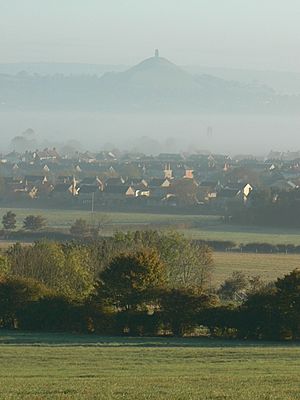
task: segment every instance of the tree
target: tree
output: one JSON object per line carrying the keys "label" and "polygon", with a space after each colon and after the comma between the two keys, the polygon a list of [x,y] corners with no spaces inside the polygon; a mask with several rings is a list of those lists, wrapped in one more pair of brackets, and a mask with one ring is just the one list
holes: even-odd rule
{"label": "tree", "polygon": [[36,231],[40,230],[45,227],[47,222],[45,218],[41,216],[37,215],[38,216],[32,215],[30,215],[25,218],[23,223],[24,229],[32,231]]}
{"label": "tree", "polygon": [[11,264],[8,256],[4,255],[0,255],[0,278],[7,275],[11,270]]}
{"label": "tree", "polygon": [[238,331],[238,335],[240,338],[255,339],[263,339],[272,340],[281,338],[281,317],[277,305],[277,297],[276,288],[271,286],[267,286],[262,290],[254,293],[250,295],[243,305],[241,305],[233,320]]}
{"label": "tree", "polygon": [[82,219],[77,219],[73,224],[70,229],[70,232],[73,236],[78,237],[84,238],[89,236],[91,231],[90,227],[86,220]]}
{"label": "tree", "polygon": [[11,264],[11,273],[14,275],[34,279],[42,283],[48,288],[59,295],[74,299],[81,300],[87,297],[92,291],[94,287],[94,274],[91,262],[90,252],[87,247],[72,245],[64,245],[55,242],[41,241],[35,243],[33,246],[23,247],[16,245],[11,248],[8,253]]}
{"label": "tree", "polygon": [[203,294],[195,294],[194,292],[187,290],[173,289],[168,291],[163,292],[160,298],[160,303],[161,311],[163,314],[163,319],[165,324],[170,327],[174,335],[179,335],[181,336],[196,327],[200,325],[199,320],[199,313],[204,309],[214,306],[217,302],[216,297],[202,293]]}
{"label": "tree", "polygon": [[23,308],[30,302],[36,301],[48,293],[46,289],[42,284],[31,279],[27,279],[19,277],[2,277],[0,280],[0,318],[2,326],[8,328],[17,328],[17,313],[21,313]]}
{"label": "tree", "polygon": [[71,246],[64,250],[65,262],[64,260],[63,275],[64,278],[58,288],[59,292],[72,299],[82,300],[88,297],[94,291],[94,274],[91,256],[88,248],[83,246]]}
{"label": "tree", "polygon": [[169,273],[169,280],[172,287],[192,290],[196,292],[202,292],[211,286],[211,276],[214,265],[212,250],[207,246],[194,244],[183,238],[177,250],[177,256],[172,265],[170,265],[168,269]]}
{"label": "tree", "polygon": [[218,291],[219,296],[224,299],[227,300],[236,300],[240,301],[245,298],[248,285],[249,282],[247,276],[241,271],[234,271],[230,277],[225,280],[223,284],[221,284],[220,288]]}
{"label": "tree", "polygon": [[162,233],[158,231],[151,230],[147,231],[138,231],[125,233],[119,232],[113,237],[115,247],[134,250],[146,247],[155,249],[166,266],[167,279],[169,288],[178,288],[193,289],[194,291],[201,292],[209,287],[211,283],[211,276],[214,265],[212,251],[208,245],[194,243],[187,239],[182,235],[176,232]]}
{"label": "tree", "polygon": [[9,211],[3,216],[2,221],[2,223],[5,229],[8,230],[14,230],[16,227],[16,222],[17,224],[16,218],[16,214],[11,211]]}
{"label": "tree", "polygon": [[27,130],[20,135],[13,138],[11,142],[11,146],[12,150],[22,153],[28,150],[33,150],[37,148],[37,142],[35,133],[33,129],[29,128]]}
{"label": "tree", "polygon": [[106,214],[102,214],[98,216],[97,215],[97,219],[95,223],[94,222],[90,228],[91,237],[94,239],[99,239],[101,236],[101,234],[105,227],[107,225],[111,222],[111,218],[107,215]]}
{"label": "tree", "polygon": [[247,276],[244,272],[240,271],[234,271],[230,277],[225,280],[218,290],[218,294],[222,299],[227,300],[231,300],[240,302],[246,300],[247,296],[256,292],[260,290],[265,286],[263,282],[259,276]]}
{"label": "tree", "polygon": [[192,179],[183,179],[185,178],[178,180],[172,185],[172,191],[176,196],[182,206],[189,206],[197,204],[197,191],[198,187],[194,180]]}
{"label": "tree", "polygon": [[84,306],[71,301],[64,297],[51,294],[32,302],[27,303],[24,307],[21,307],[21,312],[17,313],[18,325],[20,329],[25,329],[41,331],[52,331],[87,332],[88,329],[87,324],[87,320]]}
{"label": "tree", "polygon": [[135,253],[124,253],[117,256],[111,261],[109,265],[101,274],[98,289],[98,294],[106,299],[119,310],[135,310],[142,306],[149,301],[151,302],[151,297],[155,291],[165,286],[165,266],[161,261],[157,252],[151,249],[143,249]]}
{"label": "tree", "polygon": [[283,337],[290,337],[293,339],[299,339],[300,335],[300,270],[296,269],[289,274],[277,280],[275,284],[277,290],[276,297],[276,303],[279,312],[281,316],[281,329]]}

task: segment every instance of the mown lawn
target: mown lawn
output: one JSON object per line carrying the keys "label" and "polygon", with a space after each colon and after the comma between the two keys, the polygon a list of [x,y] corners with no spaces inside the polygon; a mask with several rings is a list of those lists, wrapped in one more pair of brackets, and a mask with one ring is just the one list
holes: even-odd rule
{"label": "mown lawn", "polygon": [[0,399],[40,399],[99,399],[108,400],[112,399],[195,400],[218,400],[222,399],[239,400],[288,400],[300,399],[299,381],[300,367],[300,349],[299,345],[215,341],[200,339],[137,339],[105,338],[90,336],[44,335],[29,335],[2,333],[0,340],[1,361],[0,366]]}

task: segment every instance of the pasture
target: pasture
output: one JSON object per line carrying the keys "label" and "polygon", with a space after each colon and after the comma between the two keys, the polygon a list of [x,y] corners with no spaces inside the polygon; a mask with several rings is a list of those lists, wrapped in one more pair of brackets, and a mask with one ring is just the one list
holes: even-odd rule
{"label": "pasture", "polygon": [[[291,244],[300,245],[300,229],[252,227],[246,227],[224,224],[221,220],[219,216],[199,215],[155,214],[143,213],[95,212],[92,216],[90,212],[81,210],[48,210],[16,208],[11,210],[17,214],[18,224],[18,228],[22,228],[22,222],[26,216],[30,214],[41,215],[47,219],[47,224],[50,229],[57,229],[63,231],[68,231],[73,222],[78,218],[82,218],[94,223],[98,221],[105,221],[102,234],[109,235],[118,230],[147,229],[177,230],[190,238],[198,239],[221,240],[231,240],[238,244],[244,244],[252,242],[264,242],[272,244]],[[0,220],[9,209],[5,208],[0,208]]]}
{"label": "pasture", "polygon": [[215,267],[213,277],[213,284],[218,285],[221,283],[230,275],[235,271],[242,271],[247,274],[253,276],[260,276],[265,281],[271,281],[288,273],[297,268],[300,268],[300,254],[271,254],[243,253],[221,252],[214,252],[214,257]]}
{"label": "pasture", "polygon": [[0,383],[1,399],[26,400],[54,399],[67,400],[101,399],[108,400],[128,399],[133,400],[149,399],[158,400],[218,400],[222,399],[239,400],[295,400],[300,399],[299,383],[300,365],[300,348],[297,344],[260,343],[225,341],[192,338],[186,339],[164,338],[112,338],[80,335],[32,334],[1,332],[0,341],[1,354],[0,375]]}

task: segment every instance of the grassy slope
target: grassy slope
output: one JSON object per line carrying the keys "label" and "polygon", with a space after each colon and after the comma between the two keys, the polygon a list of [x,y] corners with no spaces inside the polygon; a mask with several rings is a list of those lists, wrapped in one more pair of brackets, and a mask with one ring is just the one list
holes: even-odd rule
{"label": "grassy slope", "polygon": [[[7,334],[1,343],[0,386],[1,399],[26,399],[30,400],[45,399],[131,399],[209,400],[225,399],[236,400],[253,400],[260,399],[292,400],[300,399],[298,380],[300,372],[300,347],[291,345],[272,345],[235,342],[224,342],[193,339],[188,340],[164,339],[144,339],[96,338],[92,336],[58,336],[34,335],[26,337],[15,334],[9,338]],[[39,344],[34,346],[28,344],[28,339]]]}

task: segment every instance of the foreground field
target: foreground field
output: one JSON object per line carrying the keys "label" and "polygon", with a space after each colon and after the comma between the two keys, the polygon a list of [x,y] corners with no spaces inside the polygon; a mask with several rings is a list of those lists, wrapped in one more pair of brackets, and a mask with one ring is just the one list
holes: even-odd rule
{"label": "foreground field", "polygon": [[266,281],[277,280],[275,279],[288,273],[297,268],[300,268],[300,254],[259,254],[245,253],[215,252],[214,255],[215,268],[213,278],[213,283],[218,285],[222,282],[235,271],[241,271],[252,276],[254,275],[259,276]]}
{"label": "foreground field", "polygon": [[[107,213],[95,212],[92,217],[90,212],[77,210],[47,210],[18,208],[12,210],[17,214],[18,224],[18,228],[22,228],[22,222],[26,216],[30,214],[41,215],[47,218],[49,228],[64,230],[68,231],[73,222],[78,218],[82,218],[87,220],[96,222],[104,218],[107,222],[103,231],[103,234],[109,235],[118,230],[143,229],[175,229],[183,233],[189,238],[217,240],[231,240],[238,244],[244,244],[252,242],[265,242],[273,244],[291,244],[300,245],[300,230],[281,228],[245,227],[223,224],[219,216],[201,215],[178,215],[138,213],[117,213],[119,212]],[[3,207],[0,211],[0,220],[9,209]]]}
{"label": "foreground field", "polygon": [[89,336],[79,336],[3,334],[0,340],[1,355],[0,374],[0,399],[26,399],[30,400],[45,399],[97,399],[110,400],[114,399],[193,400],[218,400],[222,399],[239,400],[271,399],[276,400],[293,400],[300,399],[299,383],[300,365],[300,348],[295,345],[285,345],[212,341],[196,339],[142,339],[100,338]]}

